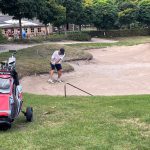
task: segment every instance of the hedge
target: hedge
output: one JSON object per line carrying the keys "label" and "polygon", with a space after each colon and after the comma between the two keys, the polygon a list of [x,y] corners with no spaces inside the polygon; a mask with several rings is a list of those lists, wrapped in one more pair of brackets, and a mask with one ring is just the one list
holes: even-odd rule
{"label": "hedge", "polygon": [[31,38],[30,40],[37,41],[35,40],[40,41],[53,41],[51,42],[58,41],[67,40],[82,41],[89,41],[91,40],[91,36],[87,33],[77,32],[72,33],[74,32],[67,32],[67,34],[51,34],[47,36],[39,36]]}
{"label": "hedge", "polygon": [[109,30],[93,31],[85,31],[85,33],[87,33],[92,37],[96,37],[94,36],[101,37],[122,37],[137,36],[146,36],[150,35],[150,29],[148,28],[144,29],[140,29],[124,30]]}
{"label": "hedge", "polygon": [[90,35],[87,33],[77,32],[79,33],[71,33],[67,34],[66,39],[68,40],[81,41],[90,41],[91,39],[91,35]]}
{"label": "hedge", "polygon": [[3,35],[1,29],[0,30],[0,43],[2,43],[6,42],[6,39]]}

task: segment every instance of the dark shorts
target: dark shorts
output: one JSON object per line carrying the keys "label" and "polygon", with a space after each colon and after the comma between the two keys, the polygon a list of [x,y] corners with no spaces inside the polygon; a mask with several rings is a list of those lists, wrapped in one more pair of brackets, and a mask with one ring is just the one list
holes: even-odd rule
{"label": "dark shorts", "polygon": [[61,70],[62,68],[61,64],[54,64],[56,65],[50,64],[51,66],[52,71],[53,70],[57,69],[57,71]]}

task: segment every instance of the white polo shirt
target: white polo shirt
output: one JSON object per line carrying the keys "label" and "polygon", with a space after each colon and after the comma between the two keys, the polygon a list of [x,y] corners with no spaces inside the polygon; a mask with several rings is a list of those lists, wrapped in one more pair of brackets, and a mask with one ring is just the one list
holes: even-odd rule
{"label": "white polo shirt", "polygon": [[[62,61],[65,56],[65,54],[64,55],[59,55],[59,51],[56,51],[52,54],[51,61],[52,64],[56,64],[57,61],[59,61],[57,64],[61,64]],[[60,60],[60,61],[59,60]]]}

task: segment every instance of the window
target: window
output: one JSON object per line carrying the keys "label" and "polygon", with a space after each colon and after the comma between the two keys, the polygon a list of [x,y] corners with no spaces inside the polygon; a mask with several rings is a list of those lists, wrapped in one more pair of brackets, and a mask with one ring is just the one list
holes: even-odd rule
{"label": "window", "polygon": [[11,80],[7,79],[0,78],[0,93],[9,93],[10,91],[10,81]]}
{"label": "window", "polygon": [[38,32],[41,32],[41,28],[38,28]]}
{"label": "window", "polygon": [[34,32],[34,28],[31,28],[31,32],[33,33]]}
{"label": "window", "polygon": [[28,29],[26,28],[24,28],[24,30],[27,34]]}

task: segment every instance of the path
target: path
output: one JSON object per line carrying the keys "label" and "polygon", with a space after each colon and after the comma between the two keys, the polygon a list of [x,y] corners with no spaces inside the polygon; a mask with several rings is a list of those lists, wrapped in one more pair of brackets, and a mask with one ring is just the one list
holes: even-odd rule
{"label": "path", "polygon": [[[112,47],[100,49],[93,49],[88,51],[93,54],[94,58],[93,60],[88,62],[84,61],[76,62],[72,63],[75,69],[75,71],[71,73],[64,74],[63,78],[65,82],[68,82],[85,90],[95,95],[120,95],[143,94],[150,94],[150,44],[140,44],[142,45],[130,46]],[[40,76],[36,76],[26,77],[22,79],[22,83],[24,92],[35,93],[33,94],[52,95],[64,95],[64,83],[58,83],[54,85],[47,83],[48,75],[42,75]],[[87,95],[71,87],[67,87],[67,94],[70,95]]]}

